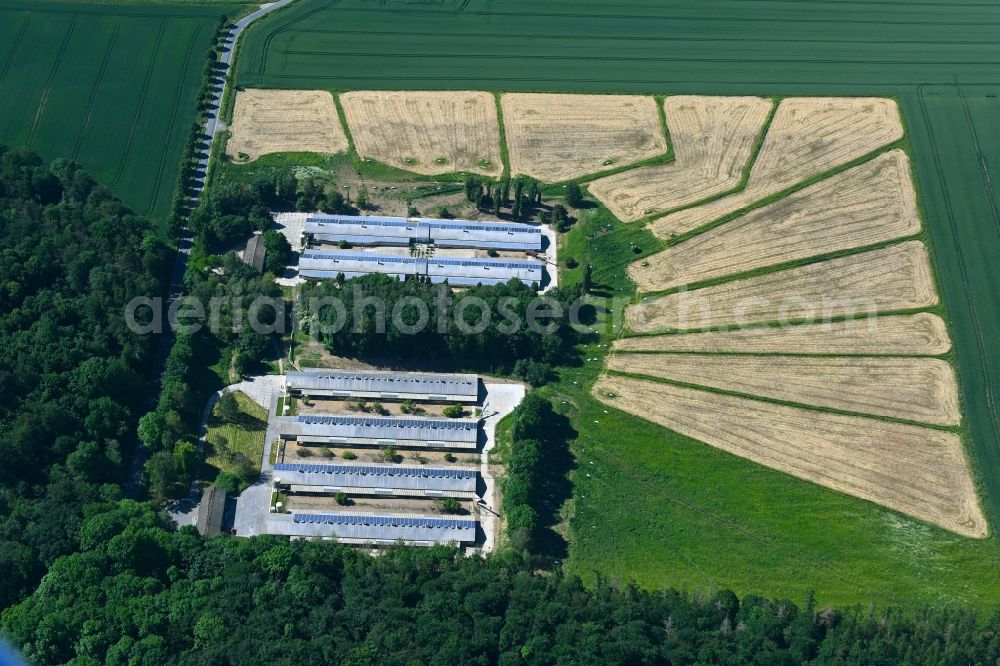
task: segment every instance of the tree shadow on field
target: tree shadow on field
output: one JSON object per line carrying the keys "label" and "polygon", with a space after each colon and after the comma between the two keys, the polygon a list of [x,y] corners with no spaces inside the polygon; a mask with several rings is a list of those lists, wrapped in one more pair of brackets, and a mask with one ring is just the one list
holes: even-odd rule
{"label": "tree shadow on field", "polygon": [[565,537],[556,531],[562,520],[560,512],[565,503],[572,497],[573,489],[570,475],[576,464],[568,443],[579,435],[566,416],[553,412],[543,443],[545,467],[536,495],[536,507],[538,522],[538,528],[535,538],[535,552],[546,566],[551,566],[568,557],[568,543]]}

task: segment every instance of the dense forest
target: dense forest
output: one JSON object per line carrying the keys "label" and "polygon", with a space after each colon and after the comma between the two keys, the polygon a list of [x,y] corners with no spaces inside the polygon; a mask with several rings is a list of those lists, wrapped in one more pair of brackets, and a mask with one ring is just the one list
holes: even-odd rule
{"label": "dense forest", "polygon": [[603,581],[587,590],[578,579],[561,575],[537,576],[521,566],[517,558],[468,558],[451,549],[395,549],[378,558],[326,542],[290,542],[269,537],[201,539],[190,527],[171,533],[148,506],[125,502],[92,507],[78,529],[80,552],[58,559],[43,584],[27,601],[3,613],[3,626],[37,663],[57,663],[159,666],[170,664],[406,665],[501,664],[764,664],[993,664],[1000,655],[1000,617],[982,627],[970,613],[947,610],[904,612],[855,609],[841,612],[752,597],[739,600],[732,594],[688,595],[672,591],[648,592]]}
{"label": "dense forest", "polygon": [[47,167],[33,154],[0,148],[0,395],[0,576],[0,608],[26,595],[58,557],[77,550],[78,529],[87,503],[119,498],[123,458],[134,447],[136,423],[145,393],[146,371],[154,339],[129,332],[123,314],[127,303],[136,295],[159,295],[164,289],[161,280],[174,258],[145,219],[134,215],[73,163],[62,161]]}
{"label": "dense forest", "polygon": [[[581,296],[580,287],[552,289],[546,296],[545,312],[561,312],[562,316],[538,316],[535,326],[529,325],[529,310],[534,303],[542,313],[542,303],[534,289],[514,279],[505,284],[476,287],[455,291],[444,284],[431,284],[414,280],[400,281],[390,276],[374,274],[343,281],[330,281],[304,285],[299,299],[304,331],[322,340],[331,352],[337,355],[367,358],[391,357],[395,360],[431,363],[443,361],[497,371],[511,371],[518,360],[530,360],[548,365],[565,364],[570,360],[579,333],[568,323],[571,304]],[[316,308],[327,299],[336,299],[345,305],[342,312],[332,307]]]}
{"label": "dense forest", "polygon": [[[220,331],[178,336],[164,370],[160,403],[141,420],[155,338],[129,332],[122,314],[131,297],[163,293],[173,254],[146,219],[136,216],[70,161],[45,165],[29,152],[0,150],[0,429],[0,630],[36,664],[160,666],[166,664],[735,664],[995,664],[1000,657],[1000,615],[983,619],[961,609],[833,609],[721,592],[700,594],[640,590],[619,581],[599,581],[591,588],[553,568],[539,575],[553,498],[566,491],[551,484],[562,478],[559,418],[548,402],[532,393],[512,419],[505,461],[513,471],[507,483],[508,548],[487,559],[462,556],[456,549],[391,549],[379,558],[331,543],[294,541],[271,537],[202,539],[190,526],[177,531],[156,502],[185,487],[183,444],[199,407],[191,394],[207,348],[231,348],[234,364],[251,364],[263,354],[268,338],[229,327],[234,305],[226,306]],[[497,348],[490,331],[420,340],[419,352],[484,359],[494,352],[503,364],[534,358],[532,368],[566,361],[576,339],[570,331],[517,339],[516,346]],[[276,296],[273,284],[230,257],[189,270],[185,290],[202,298]],[[124,500],[121,483],[138,431],[153,451],[147,476],[154,502]],[[391,296],[422,295],[425,285],[375,280],[368,286]],[[331,337],[327,343],[363,354],[373,343]],[[522,288],[513,284],[480,295],[522,297]]]}

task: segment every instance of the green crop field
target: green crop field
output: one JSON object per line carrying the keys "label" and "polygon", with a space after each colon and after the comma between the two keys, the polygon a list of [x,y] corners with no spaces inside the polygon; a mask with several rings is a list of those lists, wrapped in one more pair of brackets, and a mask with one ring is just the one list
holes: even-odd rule
{"label": "green crop field", "polygon": [[[1000,182],[1000,6],[990,1],[741,0],[636,0],[625,4],[582,0],[382,0],[301,0],[252,27],[242,47],[237,79],[241,86],[342,89],[474,89],[673,94],[888,95],[900,100],[959,367],[965,420],[994,535],[986,541],[970,541],[737,459],[599,405],[585,390],[600,364],[591,363],[575,377],[572,370],[551,392],[573,417],[579,434],[568,568],[589,577],[599,574],[640,581],[643,585],[722,586],[741,591],[801,596],[814,587],[823,601],[962,599],[985,606],[1000,599],[995,573],[1000,562],[1000,424],[996,404],[1000,381],[1000,306],[992,270],[1000,254],[1000,200],[993,184]],[[604,281],[616,280],[619,294],[631,290],[621,275],[632,255],[624,248],[639,232],[589,229],[585,224],[571,234],[567,254],[605,262]]]}
{"label": "green crop field", "polygon": [[205,56],[223,8],[206,6],[116,5],[0,0],[0,140],[3,144],[28,147],[47,159],[72,158],[81,163],[99,182],[108,186],[137,212],[161,217],[166,214],[172,197],[182,150],[196,113],[195,102]]}

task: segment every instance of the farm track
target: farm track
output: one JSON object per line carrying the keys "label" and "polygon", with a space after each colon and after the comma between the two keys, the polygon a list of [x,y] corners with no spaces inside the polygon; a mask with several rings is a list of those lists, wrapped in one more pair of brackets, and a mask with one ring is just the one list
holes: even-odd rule
{"label": "farm track", "polygon": [[150,58],[145,77],[136,106],[136,110],[129,128],[127,140],[118,166],[114,176],[109,184],[112,187],[116,186],[120,181],[124,173],[126,164],[129,157],[136,132],[141,120],[143,108],[158,57],[166,25],[165,21],[161,21],[155,42],[154,48]]}
{"label": "farm track", "polygon": [[[411,32],[373,29],[374,30],[328,29],[307,28],[296,30],[296,34],[345,35],[361,35],[368,39],[378,36],[401,37],[413,36]],[[607,34],[587,34],[575,33],[571,35],[547,34],[532,32],[505,31],[505,38],[542,39],[549,41],[564,41],[575,42],[591,40],[607,41]],[[950,46],[959,46],[975,45],[993,47],[996,42],[988,40],[979,41],[971,40],[907,40],[885,39],[881,43],[890,44],[906,44],[921,45],[932,44]],[[870,45],[871,39],[861,39],[839,38],[835,40],[824,40],[789,38],[772,40],[780,44],[826,45],[835,47],[846,44]],[[671,34],[670,41],[676,43],[691,43],[718,42],[730,44],[759,44],[760,40],[756,38],[694,37]],[[463,32],[461,37],[472,39],[494,38],[497,34],[490,32]],[[453,39],[456,35],[452,32],[440,31],[422,31],[421,36]],[[662,37],[650,37],[635,35],[629,41],[658,43],[663,41]],[[306,54],[317,53],[313,51],[301,51]]]}
{"label": "farm track", "polygon": [[44,87],[42,93],[36,112],[36,114],[25,145],[30,148],[33,141],[46,106],[52,83],[61,64],[66,50],[75,30],[79,18],[75,15],[70,23],[65,36],[61,43],[56,58]]}
{"label": "farm track", "polygon": [[77,137],[72,153],[72,159],[77,161],[85,137],[90,125],[94,106],[98,97],[99,91],[104,79],[108,65],[117,42],[121,24],[117,23],[110,39],[100,66],[98,75],[92,87],[90,97],[86,109],[85,118]]}
{"label": "farm track", "polygon": [[993,229],[1000,240],[1000,210],[998,210],[997,198],[994,190],[992,181],[989,175],[986,158],[968,105],[968,100],[963,86],[958,86],[959,94],[963,109],[964,116],[976,151],[980,172],[988,193],[987,200],[994,223]]}
{"label": "farm track", "polygon": [[[931,64],[960,66],[969,65],[979,65],[992,66],[1000,65],[1000,59],[993,60],[943,61],[938,59],[902,60],[875,60],[871,59],[829,58],[797,59],[785,61],[769,58],[765,59],[718,57],[690,57],[682,58],[667,56],[618,56],[573,54],[559,55],[532,55],[532,61],[613,62],[637,62],[703,64],[710,63],[771,65],[789,63],[819,65],[834,65],[861,64],[881,66],[901,65],[906,66]],[[379,56],[389,58],[452,58],[455,54],[447,52],[434,53],[424,49],[410,51],[380,51]],[[339,51],[310,51],[280,50],[281,54],[332,57],[353,57],[358,55],[355,50]],[[504,59],[511,60],[521,60],[525,56],[517,55],[504,56],[492,53],[473,53],[461,55],[463,59],[496,61]]]}
{"label": "farm track", "polygon": [[[185,77],[182,75],[177,78],[177,86],[174,94],[169,123],[164,139],[159,168],[157,169],[152,192],[146,209],[141,212],[145,215],[149,215],[155,210],[159,192],[163,182],[163,175],[166,168],[172,138],[184,89]],[[182,72],[187,72],[194,46],[204,26],[199,25],[190,38],[183,63]]]}
{"label": "farm track", "polygon": [[11,47],[5,60],[3,69],[0,72],[0,83],[2,83],[6,77],[14,60],[21,42],[31,19],[25,18],[22,23],[21,27],[12,43]]}
{"label": "farm track", "polygon": [[[467,17],[509,18],[522,20],[544,18],[564,20],[577,19],[602,20],[617,19],[623,21],[640,21],[645,23],[670,22],[672,31],[681,31],[681,27],[675,24],[680,22],[717,24],[722,20],[717,16],[706,15],[702,16],[667,17],[662,14],[631,14],[621,17],[606,13],[560,12],[543,12],[467,11],[462,13]],[[905,25],[926,26],[929,22],[916,20],[859,18],[855,19],[840,19],[825,17],[818,17],[807,21],[827,25]],[[739,22],[801,24],[804,20],[797,18],[767,17],[740,17]],[[406,9],[395,8],[389,13],[401,16],[441,16],[448,13],[434,10]],[[985,25],[1000,25],[1000,22],[958,21],[936,21],[936,25],[943,25],[963,27],[981,27]],[[373,9],[352,7],[339,10],[343,13],[371,13],[386,14],[385,10],[381,8]],[[810,3],[821,6],[828,3]]]}

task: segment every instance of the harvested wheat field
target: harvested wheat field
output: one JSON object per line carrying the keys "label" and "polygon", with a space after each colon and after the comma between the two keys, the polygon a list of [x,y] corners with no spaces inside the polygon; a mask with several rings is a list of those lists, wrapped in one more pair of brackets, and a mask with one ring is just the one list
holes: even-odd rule
{"label": "harvested wheat field", "polygon": [[657,220],[652,226],[653,232],[664,238],[691,231],[789,187],[861,157],[902,138],[904,133],[896,104],[892,99],[872,98],[789,98],[780,102],[743,191],[696,208],[686,209]]}
{"label": "harvested wheat field", "polygon": [[916,234],[921,229],[908,158],[902,150],[895,150],[695,236],[648,258],[646,266],[634,265],[632,275],[649,288],[662,290],[847,249],[863,247]]}
{"label": "harvested wheat field", "polygon": [[788,356],[731,356],[715,354],[615,354],[610,357],[608,368],[630,374],[638,374],[777,400],[875,416],[881,416],[941,426],[956,426],[960,420],[956,379],[951,366],[945,361],[929,358],[814,358]]}
{"label": "harvested wheat field", "polygon": [[447,92],[411,92],[355,91],[341,94],[340,100],[358,155],[426,176],[454,172],[470,172],[499,177],[503,170],[500,149],[499,128],[494,97],[490,92],[467,91]]}
{"label": "harvested wheat field", "polygon": [[943,320],[931,313],[919,313],[911,315],[897,315],[778,327],[756,327],[731,330],[680,334],[635,336],[617,339],[612,345],[615,352],[691,352],[785,354],[894,355],[931,356],[944,354],[950,351],[951,343]]}
{"label": "harvested wheat field", "polygon": [[629,164],[666,153],[667,147],[655,101],[652,97],[633,95],[607,95],[508,93],[500,97],[511,170],[513,174],[524,174],[545,182],[559,182]]}
{"label": "harvested wheat field", "polygon": [[227,154],[234,159],[255,159],[265,154],[280,152],[298,152],[333,153],[344,152],[349,148],[347,138],[338,116],[332,95],[325,91],[274,90],[249,89],[237,93],[233,118],[230,128],[231,135],[226,146]]}
{"label": "harvested wheat field", "polygon": [[925,308],[937,303],[938,299],[926,248],[920,241],[908,241],[888,247],[698,289],[673,293],[627,308],[626,314],[629,325],[637,332],[651,332],[662,329],[687,329],[771,322],[784,322],[813,319],[825,320],[845,316]]}
{"label": "harvested wheat field", "polygon": [[772,107],[771,100],[753,97],[674,96],[666,99],[664,105],[665,116],[675,155],[673,163],[638,168],[596,180],[589,184],[589,191],[623,221],[630,221],[690,204],[737,187]]}
{"label": "harvested wheat field", "polygon": [[871,501],[969,537],[986,537],[987,529],[959,436],[955,433],[858,416],[845,416],[618,376],[604,376],[594,385],[594,395],[605,403],[725,451],[812,482]]}

